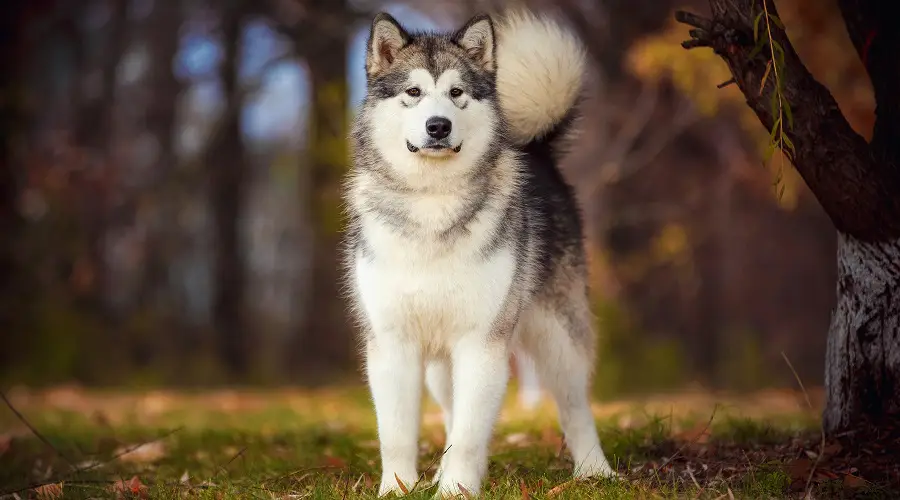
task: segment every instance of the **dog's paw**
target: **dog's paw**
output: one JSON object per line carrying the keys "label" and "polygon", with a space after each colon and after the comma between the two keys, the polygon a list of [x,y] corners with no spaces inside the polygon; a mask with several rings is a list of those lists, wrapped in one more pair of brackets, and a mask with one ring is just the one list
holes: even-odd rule
{"label": "dog's paw", "polygon": [[397,496],[402,496],[412,491],[416,486],[418,479],[414,474],[406,474],[402,475],[394,474],[384,474],[382,478],[378,493],[378,498],[392,495]]}
{"label": "dog's paw", "polygon": [[471,478],[464,480],[458,476],[454,476],[443,473],[438,482],[438,489],[434,497],[436,499],[473,499],[478,496],[480,487],[478,479]]}
{"label": "dog's paw", "polygon": [[591,457],[578,466],[574,472],[575,479],[601,478],[618,479],[622,477],[609,465],[607,460],[602,455],[598,457]]}

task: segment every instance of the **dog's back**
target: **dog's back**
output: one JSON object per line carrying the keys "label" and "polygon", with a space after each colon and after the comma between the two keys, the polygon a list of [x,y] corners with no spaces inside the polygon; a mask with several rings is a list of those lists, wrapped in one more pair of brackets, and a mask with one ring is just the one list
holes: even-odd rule
{"label": "dog's back", "polygon": [[574,120],[584,67],[584,52],[577,39],[555,23],[523,12],[510,14],[496,24],[488,16],[477,16],[453,34],[409,34],[391,16],[380,14],[373,23],[367,56],[368,94],[354,126],[354,168],[348,180],[347,201],[350,220],[347,242],[348,288],[364,334],[366,370],[375,403],[384,472],[380,492],[398,491],[398,481],[417,483],[415,464],[421,377],[444,411],[449,448],[435,478],[442,493],[478,492],[487,464],[487,445],[509,377],[508,356],[513,347],[526,351],[559,408],[561,421],[579,476],[613,474],[600,448],[588,402],[588,389],[593,363],[594,337],[589,306],[581,219],[572,188],[564,180],[557,166],[561,145]]}

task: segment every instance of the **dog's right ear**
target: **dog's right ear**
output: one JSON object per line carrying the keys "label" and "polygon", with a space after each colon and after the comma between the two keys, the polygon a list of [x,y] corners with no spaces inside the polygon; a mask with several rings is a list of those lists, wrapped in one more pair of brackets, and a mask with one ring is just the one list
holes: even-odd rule
{"label": "dog's right ear", "polygon": [[373,21],[367,49],[366,70],[368,76],[374,76],[390,67],[396,58],[398,52],[410,42],[410,37],[400,24],[389,14],[383,12],[376,15]]}

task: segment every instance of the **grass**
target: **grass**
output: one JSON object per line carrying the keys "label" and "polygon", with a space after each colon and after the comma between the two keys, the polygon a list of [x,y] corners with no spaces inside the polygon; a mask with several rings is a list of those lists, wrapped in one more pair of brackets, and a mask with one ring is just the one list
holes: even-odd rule
{"label": "grass", "polygon": [[[36,496],[34,485],[44,485],[44,498],[51,498],[60,482],[65,498],[199,498],[204,499],[261,498],[355,499],[374,498],[379,475],[378,450],[372,409],[364,389],[352,388],[313,392],[287,391],[108,393],[66,388],[42,392],[16,391],[10,396],[13,405],[50,445],[46,444],[9,410],[0,411],[0,495]],[[690,394],[597,404],[595,411],[605,452],[627,480],[570,482],[571,468],[550,404],[528,413],[509,401],[498,423],[483,499],[534,499],[729,498],[783,498],[791,493],[790,453],[770,453],[773,449],[816,440],[817,422],[796,393],[776,392],[732,398]],[[438,410],[428,402],[424,411],[419,464],[430,475],[442,450],[443,433]],[[435,491],[421,486],[409,498],[430,498]]]}

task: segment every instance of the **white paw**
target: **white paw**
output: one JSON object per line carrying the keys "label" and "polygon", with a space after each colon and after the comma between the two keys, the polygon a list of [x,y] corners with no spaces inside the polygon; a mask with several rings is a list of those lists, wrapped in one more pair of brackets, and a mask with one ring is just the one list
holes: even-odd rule
{"label": "white paw", "polygon": [[435,495],[435,499],[468,499],[477,497],[480,490],[480,480],[477,475],[469,474],[463,475],[443,473],[438,483],[439,485],[438,490]]}
{"label": "white paw", "polygon": [[[385,473],[382,478],[378,493],[378,497],[382,497],[393,493],[397,496],[402,496],[412,491],[415,487],[418,480],[415,474],[407,474],[401,475],[392,473],[390,474]],[[401,487],[401,481],[404,485]]]}
{"label": "white paw", "polygon": [[441,478],[443,474],[443,468],[441,465],[436,471],[432,479],[430,480],[429,485],[432,486],[439,484]]}
{"label": "white paw", "polygon": [[605,457],[601,456],[593,456],[584,461],[580,464],[576,464],[574,475],[575,479],[582,479],[603,477],[604,478],[620,478],[619,474],[612,469]]}

